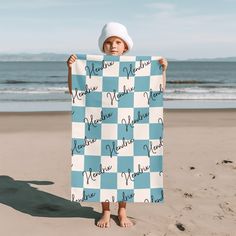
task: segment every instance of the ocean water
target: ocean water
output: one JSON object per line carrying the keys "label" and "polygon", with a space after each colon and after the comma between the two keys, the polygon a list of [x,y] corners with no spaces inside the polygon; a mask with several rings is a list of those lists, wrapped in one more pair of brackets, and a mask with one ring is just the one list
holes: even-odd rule
{"label": "ocean water", "polygon": [[[67,67],[65,62],[0,62],[0,111],[37,111],[71,110],[71,102],[67,84]],[[203,62],[169,61],[169,65],[167,73],[167,86],[164,95],[164,108],[236,108],[236,62]]]}

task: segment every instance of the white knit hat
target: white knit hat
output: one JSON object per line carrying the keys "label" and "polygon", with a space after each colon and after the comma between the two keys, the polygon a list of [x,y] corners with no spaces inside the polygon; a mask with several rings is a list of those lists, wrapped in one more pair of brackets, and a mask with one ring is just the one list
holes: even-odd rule
{"label": "white knit hat", "polygon": [[112,36],[116,36],[124,40],[128,47],[128,50],[125,52],[123,53],[126,53],[131,50],[133,46],[133,42],[131,38],[128,34],[127,30],[125,26],[119,23],[115,22],[110,22],[106,24],[105,24],[103,28],[100,36],[98,40],[98,44],[101,51],[104,52],[103,47],[103,45],[106,39]]}

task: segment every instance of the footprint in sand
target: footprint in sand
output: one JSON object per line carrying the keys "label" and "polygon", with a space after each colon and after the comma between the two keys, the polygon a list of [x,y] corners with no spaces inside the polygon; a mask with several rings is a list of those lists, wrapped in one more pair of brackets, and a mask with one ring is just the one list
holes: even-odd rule
{"label": "footprint in sand", "polygon": [[149,233],[144,233],[143,236],[154,236],[157,235],[151,232],[147,232]]}
{"label": "footprint in sand", "polygon": [[178,188],[175,188],[175,192],[182,192],[182,189]]}
{"label": "footprint in sand", "polygon": [[233,161],[229,160],[222,160],[221,163],[217,162],[216,165],[222,164],[224,166],[228,166],[233,169],[236,169],[236,167],[233,163]]}
{"label": "footprint in sand", "polygon": [[229,207],[229,203],[227,202],[222,202],[224,203],[220,203],[219,206],[223,211],[225,214],[233,216],[235,215],[235,212]]}
{"label": "footprint in sand", "polygon": [[217,213],[218,215],[213,216],[213,219],[217,219],[218,221],[218,219],[222,220],[224,217],[224,215],[222,215],[219,213]]}
{"label": "footprint in sand", "polygon": [[193,196],[191,193],[185,192],[184,195],[185,198],[192,198]]}
{"label": "footprint in sand", "polygon": [[210,173],[208,174],[212,176],[212,179],[215,179],[216,176],[214,174]]}
{"label": "footprint in sand", "polygon": [[222,164],[224,164],[227,163],[225,164],[229,163],[233,163],[233,161],[229,160],[224,160],[223,159]]}
{"label": "footprint in sand", "polygon": [[176,223],[176,227],[181,231],[185,231],[185,228],[183,224],[181,223]]}
{"label": "footprint in sand", "polygon": [[192,210],[192,206],[193,205],[189,204],[187,205],[182,209],[185,210]]}
{"label": "footprint in sand", "polygon": [[185,225],[178,221],[175,223],[169,224],[168,226],[168,230],[167,235],[175,235],[179,233],[179,231],[189,231],[187,230]]}

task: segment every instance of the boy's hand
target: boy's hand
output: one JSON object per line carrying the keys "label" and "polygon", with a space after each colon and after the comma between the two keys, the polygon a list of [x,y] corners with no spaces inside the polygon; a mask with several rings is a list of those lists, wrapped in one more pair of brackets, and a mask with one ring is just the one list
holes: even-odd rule
{"label": "boy's hand", "polygon": [[67,63],[67,65],[70,70],[72,68],[72,64],[74,63],[77,58],[78,57],[74,54],[73,54],[68,58]]}
{"label": "boy's hand", "polygon": [[163,58],[159,60],[159,62],[162,66],[164,72],[165,71],[167,70],[168,64],[167,60],[164,58]]}

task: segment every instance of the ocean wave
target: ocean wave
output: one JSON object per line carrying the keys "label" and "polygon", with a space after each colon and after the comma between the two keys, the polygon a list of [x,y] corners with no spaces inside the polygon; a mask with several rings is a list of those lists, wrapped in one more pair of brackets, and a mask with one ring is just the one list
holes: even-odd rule
{"label": "ocean wave", "polygon": [[45,81],[39,80],[41,81],[34,80],[36,81],[22,80],[2,80],[4,81],[0,81],[0,84],[65,84],[68,82],[66,81]]}
{"label": "ocean wave", "polygon": [[229,95],[221,94],[164,94],[164,99],[169,100],[236,100],[236,94],[227,94]]}
{"label": "ocean wave", "polygon": [[4,102],[67,102],[71,100],[67,98],[66,99],[56,98],[45,99],[45,98],[29,99],[25,98],[24,100],[24,98],[14,99],[7,99],[9,98],[3,99],[1,97],[1,101]]}
{"label": "ocean wave", "polygon": [[169,80],[165,83],[170,84],[213,84],[211,83],[218,84],[223,84],[223,82],[219,81],[208,81],[192,80]]}
{"label": "ocean wave", "polygon": [[63,78],[64,77],[65,79],[65,76],[61,75],[51,75],[46,77],[53,78]]}
{"label": "ocean wave", "polygon": [[29,87],[31,88],[1,88],[0,91],[1,94],[42,94],[49,93],[47,94],[54,93],[66,93],[68,92],[68,88],[66,87],[51,87],[35,88]]}
{"label": "ocean wave", "polygon": [[[171,100],[176,99],[194,100],[201,99],[211,99],[216,100],[220,99],[225,100],[236,99],[236,87],[230,88],[215,88],[192,87],[188,87],[186,88],[167,88],[164,93],[164,98]],[[27,94],[42,96],[44,95],[42,94],[49,94],[46,96],[58,96],[58,97],[64,94],[69,94],[68,88],[69,87],[66,86],[62,87],[27,87],[21,88],[23,87],[11,88],[0,88],[0,94],[4,96],[13,96],[15,95],[19,97],[19,98],[23,96],[21,95],[27,96]]]}
{"label": "ocean wave", "polygon": [[167,88],[166,91],[167,94],[202,94],[200,93],[207,94],[211,94],[215,93],[219,94],[223,94],[227,93],[232,94],[236,94],[236,87],[232,87],[234,86],[230,87],[214,87],[210,88],[200,87],[195,87],[177,88]]}

